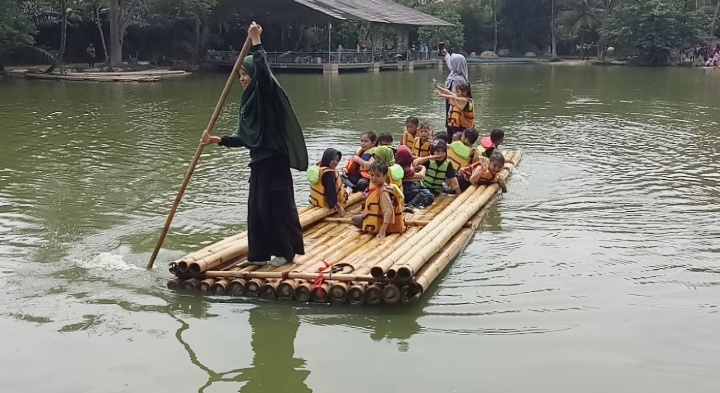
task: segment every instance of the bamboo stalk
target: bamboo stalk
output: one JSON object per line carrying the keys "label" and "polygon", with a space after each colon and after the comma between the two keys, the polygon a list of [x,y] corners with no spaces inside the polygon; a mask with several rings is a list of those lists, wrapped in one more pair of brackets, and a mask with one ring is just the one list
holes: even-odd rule
{"label": "bamboo stalk", "polygon": [[[402,261],[397,261],[397,277],[402,279],[410,277],[426,263],[435,253],[439,252],[443,245],[447,242],[463,227],[464,223],[471,219],[499,190],[498,184],[492,184],[484,188],[480,187],[471,195],[473,196],[469,204],[454,214],[454,216],[442,225],[437,225],[425,234],[431,241]],[[431,226],[426,226],[423,230],[428,228]]]}
{"label": "bamboo stalk", "polygon": [[212,285],[214,284],[215,280],[214,278],[208,278],[203,280],[202,280],[198,286],[198,288],[200,292],[207,293],[209,292]]}
{"label": "bamboo stalk", "polygon": [[197,288],[201,281],[199,278],[192,278],[182,282],[181,287],[184,290],[193,290]]}
{"label": "bamboo stalk", "polygon": [[[428,220],[405,220],[405,225],[409,227],[410,226],[416,226],[421,227],[426,226],[432,221]],[[339,223],[350,224],[352,219],[341,217],[343,218],[328,217],[323,220],[335,223]],[[470,226],[466,222],[466,227]]]}
{"label": "bamboo stalk", "polygon": [[224,279],[219,279],[212,285],[210,290],[212,293],[219,294],[224,294],[227,292],[230,281],[229,279],[223,278]]}
{"label": "bamboo stalk", "polygon": [[314,289],[311,294],[311,301],[319,303],[326,303],[330,302],[329,295],[329,283],[324,283]]}
{"label": "bamboo stalk", "polygon": [[[171,209],[168,215],[159,239],[148,263],[147,270],[151,269],[169,230],[172,221],[193,173],[205,146],[200,142],[196,151],[192,161],[186,173],[185,177]],[[207,127],[208,133],[212,133],[216,122],[224,105],[229,92],[243,61],[251,46],[251,38],[248,36],[241,50],[240,55],[235,63],[232,71],[229,76],[213,113]]]}
{"label": "bamboo stalk", "polygon": [[332,303],[345,303],[348,299],[348,292],[349,286],[347,282],[336,281],[330,286],[329,291],[329,298]]}
{"label": "bamboo stalk", "polygon": [[245,287],[247,283],[248,282],[244,279],[240,278],[234,278],[236,279],[232,279],[228,287],[227,292],[229,294],[237,296],[242,296],[245,292]]}
{"label": "bamboo stalk", "polygon": [[306,302],[310,301],[312,295],[311,290],[311,285],[307,282],[298,283],[295,289],[295,296],[298,301],[302,302]]}
{"label": "bamboo stalk", "polygon": [[277,294],[278,280],[269,280],[261,287],[260,291],[259,296],[264,299],[273,299],[277,298]]}
{"label": "bamboo stalk", "polygon": [[298,284],[296,280],[292,279],[284,280],[280,282],[277,288],[277,294],[279,299],[284,300],[293,300],[295,297],[295,290]]}
{"label": "bamboo stalk", "polygon": [[348,302],[352,305],[362,305],[365,301],[365,286],[362,284],[355,284],[349,288],[347,294]]}
{"label": "bamboo stalk", "polygon": [[177,278],[172,279],[167,282],[167,288],[173,290],[177,290],[181,288],[181,285],[184,280],[176,277]]}
{"label": "bamboo stalk", "polygon": [[[213,254],[198,261],[188,264],[188,271],[192,274],[198,274],[204,271],[206,271],[218,265],[241,257],[247,254],[249,248],[247,239],[242,239],[222,251]],[[179,263],[177,268],[180,268]]]}
{"label": "bamboo stalk", "polygon": [[264,284],[265,280],[258,278],[253,278],[248,280],[245,288],[245,295],[252,297],[258,297],[260,290]]}
{"label": "bamboo stalk", "polygon": [[365,290],[365,302],[371,305],[376,305],[382,303],[383,299],[382,294],[383,289],[381,285],[376,283],[368,286]]}
{"label": "bamboo stalk", "polygon": [[400,289],[396,285],[392,284],[387,284],[383,289],[381,294],[382,300],[386,303],[391,304],[398,303],[401,298]]}
{"label": "bamboo stalk", "polygon": [[[399,278],[407,278],[408,271],[404,268],[400,274],[400,268],[405,265],[407,261],[417,255],[417,250],[413,250],[417,244],[424,240],[431,239],[430,243],[425,244],[424,249],[433,246],[438,248],[442,246],[442,242],[433,235],[439,229],[455,228],[465,225],[466,219],[462,219],[458,220],[458,217],[468,217],[467,214],[468,209],[473,209],[473,214],[482,207],[472,202],[484,193],[488,186],[470,186],[464,193],[457,197],[440,213],[436,217],[432,219],[430,224],[422,228],[418,234],[406,242],[393,254],[385,260],[379,263],[372,273],[375,277],[381,277],[380,268],[383,274],[394,265]],[[414,264],[421,263],[416,261]]]}

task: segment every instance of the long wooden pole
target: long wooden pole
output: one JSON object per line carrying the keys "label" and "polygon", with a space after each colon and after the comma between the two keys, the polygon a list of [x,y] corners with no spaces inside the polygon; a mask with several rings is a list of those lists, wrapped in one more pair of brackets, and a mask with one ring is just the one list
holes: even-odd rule
{"label": "long wooden pole", "polygon": [[[196,151],[191,164],[188,169],[182,184],[171,209],[168,215],[163,229],[147,266],[148,271],[152,268],[169,229],[172,221],[193,173],[203,151],[204,146],[201,142]],[[247,55],[251,46],[251,38],[248,36],[230,74],[213,113],[207,127],[208,133],[212,133],[216,122],[221,112],[233,83],[237,76],[242,63],[244,59]]]}

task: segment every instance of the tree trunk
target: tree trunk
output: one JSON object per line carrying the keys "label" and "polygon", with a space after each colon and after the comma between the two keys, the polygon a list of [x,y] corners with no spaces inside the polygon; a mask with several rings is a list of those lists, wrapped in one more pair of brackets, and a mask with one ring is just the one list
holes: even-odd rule
{"label": "tree trunk", "polygon": [[110,10],[110,63],[111,67],[118,67],[122,66],[122,50],[121,25],[121,11],[119,3],[119,0],[109,0]]}
{"label": "tree trunk", "polygon": [[719,13],[720,13],[720,0],[718,0],[715,10],[714,15],[711,26],[710,35],[713,36],[715,35],[716,25]]}
{"label": "tree trunk", "polygon": [[196,49],[195,57],[199,59],[200,57],[201,59],[201,30],[202,24],[200,19],[196,14],[195,19],[195,51]]}
{"label": "tree trunk", "polygon": [[491,0],[492,2],[492,10],[494,25],[494,40],[493,51],[497,54],[498,38],[498,24],[496,8],[496,0]]}
{"label": "tree trunk", "polygon": [[298,51],[303,39],[306,28],[305,24],[300,26],[300,31],[298,35],[298,39],[295,44],[294,47],[293,51]]}
{"label": "tree trunk", "polygon": [[66,0],[62,0],[60,5],[61,7],[61,15],[62,19],[61,30],[61,38],[60,49],[58,57],[58,62],[62,64],[66,46],[67,30],[68,19],[67,14],[67,4]]}
{"label": "tree trunk", "polygon": [[551,0],[551,21],[550,25],[551,39],[551,59],[557,59],[557,46],[555,30],[555,0]]}
{"label": "tree trunk", "polygon": [[[599,30],[598,34],[597,51],[597,55],[596,57],[598,61],[604,61],[605,52],[606,40],[602,33]],[[609,19],[610,13],[612,9],[613,1],[611,0],[604,0],[604,8],[603,19],[602,24],[604,25],[607,21]]]}
{"label": "tree trunk", "polygon": [[111,68],[109,56],[102,26],[100,18],[100,5],[98,5],[95,10],[95,17],[96,23],[100,36],[103,48],[105,61],[106,66]]}

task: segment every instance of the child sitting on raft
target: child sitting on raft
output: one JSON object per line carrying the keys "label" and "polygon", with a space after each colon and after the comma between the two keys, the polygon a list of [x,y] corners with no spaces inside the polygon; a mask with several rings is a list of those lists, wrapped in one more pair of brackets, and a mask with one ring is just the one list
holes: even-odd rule
{"label": "child sitting on raft", "polygon": [[382,133],[378,136],[378,146],[386,146],[390,148],[393,152],[393,154],[396,154],[397,150],[396,148],[392,146],[393,142],[393,138],[391,134],[386,132]]}
{"label": "child sitting on raft", "polygon": [[447,158],[447,144],[441,140],[435,140],[432,145],[431,150],[433,155],[426,157],[415,159],[413,166],[424,165],[426,170],[425,177],[416,188],[408,192],[407,198],[409,201],[406,207],[409,211],[415,208],[423,208],[429,206],[433,203],[436,196],[440,195],[443,191],[443,182],[447,182],[453,193],[457,195],[461,193],[455,171]]}
{"label": "child sitting on raft", "polygon": [[363,213],[353,216],[351,220],[352,224],[359,228],[364,232],[368,232],[377,235],[377,238],[383,240],[388,233],[403,233],[405,230],[405,226],[402,201],[404,197],[400,188],[394,185],[389,185],[386,181],[388,174],[388,167],[383,161],[377,161],[372,163],[369,171],[370,176],[371,187],[366,199]]}
{"label": "child sitting on raft", "polygon": [[417,134],[419,126],[419,121],[417,117],[412,116],[407,118],[406,123],[405,130],[401,138],[400,145],[404,145],[411,149],[413,148],[414,144],[414,139]]}
{"label": "child sitting on raft", "polygon": [[345,211],[344,206],[347,202],[347,194],[336,168],[342,156],[341,152],[332,148],[327,148],[323,154],[321,161],[316,165],[311,166],[307,172],[310,183],[310,201],[311,205],[336,210],[340,216],[345,216]]}
{"label": "child sitting on raft", "polygon": [[369,160],[365,160],[356,156],[352,158],[360,167],[368,171],[374,162],[384,162],[387,166],[389,171],[387,180],[389,184],[393,184],[399,187],[402,186],[402,182],[404,175],[404,171],[402,167],[396,164],[394,154],[391,148],[387,146],[379,146],[373,149],[371,158]]}
{"label": "child sitting on raft", "polygon": [[437,81],[433,80],[436,95],[443,98],[447,99],[449,103],[449,108],[447,116],[447,121],[446,125],[448,134],[454,139],[456,133],[461,133],[466,129],[475,127],[474,117],[475,119],[474,105],[469,84],[465,82],[460,82],[455,85],[456,94],[450,90],[439,85]]}
{"label": "child sitting on raft", "polygon": [[496,151],[491,154],[489,159],[483,159],[471,165],[460,170],[460,175],[463,180],[461,183],[467,183],[468,188],[470,184],[478,186],[483,185],[498,184],[503,193],[507,192],[506,183],[506,174],[501,174],[502,169],[506,168],[510,170],[516,165],[511,161],[505,159],[502,153]]}
{"label": "child sitting on raft", "polygon": [[412,152],[413,156],[418,157],[426,157],[430,156],[430,149],[432,142],[430,139],[431,132],[430,128],[428,124],[423,123],[419,129],[412,148]]}
{"label": "child sitting on raft", "polygon": [[483,157],[489,158],[494,151],[500,144],[504,143],[504,139],[505,135],[504,131],[499,129],[495,129],[491,131],[490,137],[482,137],[479,147],[478,145],[478,150]]}
{"label": "child sitting on raft", "polygon": [[414,158],[410,150],[407,146],[399,146],[396,156],[396,164],[402,167],[404,172],[404,176],[402,181],[403,189],[403,193],[407,193],[415,188],[415,183],[421,181],[425,178],[426,172],[426,167],[422,165],[417,166],[413,166]]}
{"label": "child sitting on raft", "polygon": [[357,157],[368,161],[372,156],[372,151],[377,145],[377,135],[373,132],[362,133],[360,140],[360,148],[355,155],[348,160],[345,167],[343,169],[343,174],[341,178],[344,185],[352,192],[361,192],[366,190],[369,184],[369,173],[353,160]]}
{"label": "child sitting on raft", "polygon": [[476,161],[476,150],[473,146],[478,138],[478,132],[474,129],[470,128],[463,131],[461,139],[459,141],[455,141],[450,144],[448,151],[448,158],[456,171],[467,166]]}
{"label": "child sitting on raft", "polygon": [[447,132],[443,131],[436,134],[435,134],[433,139],[436,140],[441,140],[445,141],[448,145],[452,143],[452,139]]}

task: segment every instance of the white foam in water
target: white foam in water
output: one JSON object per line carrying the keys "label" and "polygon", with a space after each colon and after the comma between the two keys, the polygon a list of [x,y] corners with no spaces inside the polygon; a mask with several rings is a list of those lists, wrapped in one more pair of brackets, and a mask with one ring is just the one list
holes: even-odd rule
{"label": "white foam in water", "polygon": [[143,268],[132,264],[124,260],[122,255],[114,254],[107,252],[103,252],[91,259],[90,261],[80,260],[77,265],[82,268],[109,271],[143,270]]}

